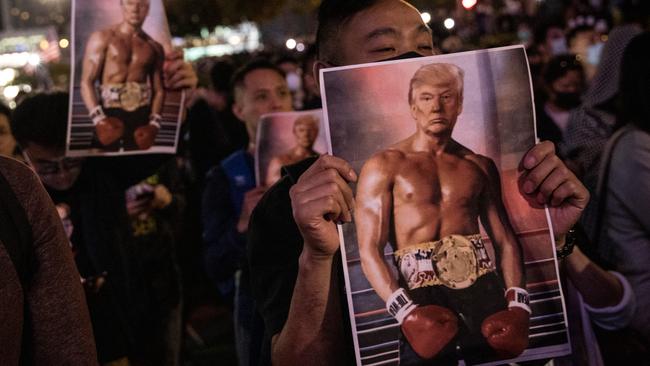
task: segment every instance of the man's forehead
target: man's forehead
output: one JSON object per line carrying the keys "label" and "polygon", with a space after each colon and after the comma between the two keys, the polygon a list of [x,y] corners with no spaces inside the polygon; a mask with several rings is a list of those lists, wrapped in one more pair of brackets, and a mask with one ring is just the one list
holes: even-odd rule
{"label": "man's forehead", "polygon": [[428,32],[428,29],[422,20],[418,10],[411,5],[401,0],[384,0],[354,15],[341,29],[343,35],[351,35],[364,38],[373,36],[378,33],[388,33],[391,31],[415,31]]}
{"label": "man's forehead", "polygon": [[413,88],[415,92],[426,92],[427,90],[438,89],[443,89],[456,90],[456,84],[453,78],[446,78],[431,82],[422,82],[416,83]]}
{"label": "man's forehead", "polygon": [[257,69],[248,73],[244,78],[243,82],[245,89],[251,91],[263,89],[275,88],[279,86],[286,86],[286,82],[283,76],[276,71],[271,69]]}

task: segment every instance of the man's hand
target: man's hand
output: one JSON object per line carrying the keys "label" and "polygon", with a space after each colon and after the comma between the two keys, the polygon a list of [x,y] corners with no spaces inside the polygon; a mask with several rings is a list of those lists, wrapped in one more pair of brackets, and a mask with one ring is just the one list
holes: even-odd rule
{"label": "man's hand", "polygon": [[191,64],[188,63],[183,60],[183,51],[173,51],[166,54],[163,69],[164,84],[166,89],[171,89],[175,90],[182,89],[195,89],[198,83],[198,78]]}
{"label": "man's hand", "polygon": [[347,183],[357,181],[357,175],[349,164],[343,160],[329,155],[324,155],[319,158],[300,178],[296,184],[291,188],[290,193],[294,218],[302,235],[305,245],[305,250],[309,250],[313,255],[329,257],[335,253],[339,246],[339,239],[336,227],[336,222],[352,222],[352,216],[351,211],[354,206],[353,192]]}
{"label": "man's hand", "polygon": [[172,202],[173,198],[172,194],[167,188],[167,187],[161,184],[159,184],[154,187],[154,194],[153,199],[151,202],[151,209],[162,209],[168,206]]}
{"label": "man's hand", "polygon": [[138,148],[142,150],[146,150],[152,147],[155,142],[156,137],[158,132],[158,127],[150,124],[148,125],[142,126],[136,129],[134,133],[134,138]]}
{"label": "man's hand", "polygon": [[101,121],[95,126],[97,137],[99,141],[103,146],[107,146],[115,142],[121,138],[124,132],[124,123],[120,119],[113,117],[107,117]]}
{"label": "man's hand", "polygon": [[242,209],[237,225],[237,230],[239,233],[243,233],[247,231],[250,218],[252,212],[261,198],[268,188],[263,186],[261,187],[257,187],[245,193]]}
{"label": "man's hand", "polygon": [[519,179],[519,185],[520,191],[524,197],[532,206],[541,208],[544,204],[548,204],[551,217],[556,237],[564,236],[578,220],[589,200],[589,194],[586,188],[556,155],[553,143],[544,140],[526,153],[520,165],[521,173]]}

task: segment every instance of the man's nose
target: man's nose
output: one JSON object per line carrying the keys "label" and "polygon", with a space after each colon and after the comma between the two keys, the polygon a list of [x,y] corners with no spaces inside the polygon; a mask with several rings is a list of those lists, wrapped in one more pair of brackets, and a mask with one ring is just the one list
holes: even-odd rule
{"label": "man's nose", "polygon": [[440,111],[442,107],[442,102],[441,104],[440,98],[432,98],[431,109],[433,111]]}

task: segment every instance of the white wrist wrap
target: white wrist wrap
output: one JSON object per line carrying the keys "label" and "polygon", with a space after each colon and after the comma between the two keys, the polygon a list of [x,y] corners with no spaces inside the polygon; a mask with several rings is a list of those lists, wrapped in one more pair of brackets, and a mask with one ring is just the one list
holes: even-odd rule
{"label": "white wrist wrap", "polygon": [[150,116],[149,123],[149,124],[154,126],[158,128],[159,129],[161,128],[162,116],[158,114],[153,114]]}
{"label": "white wrist wrap", "polygon": [[406,316],[417,307],[410,298],[406,292],[403,288],[400,288],[390,295],[386,303],[386,308],[389,314],[393,316],[398,322],[401,325]]}
{"label": "white wrist wrap", "polygon": [[506,301],[508,301],[508,308],[514,307],[518,307],[525,310],[530,314],[532,313],[530,306],[529,294],[525,289],[517,287],[511,287],[506,290],[505,295]]}
{"label": "white wrist wrap", "polygon": [[101,106],[102,105],[98,105],[90,111],[89,116],[92,119],[93,125],[96,125],[103,120],[107,118]]}

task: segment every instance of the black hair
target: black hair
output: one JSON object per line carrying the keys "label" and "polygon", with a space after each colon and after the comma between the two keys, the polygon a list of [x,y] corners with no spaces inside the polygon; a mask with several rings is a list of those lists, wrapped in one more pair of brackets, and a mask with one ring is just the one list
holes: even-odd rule
{"label": "black hair", "polygon": [[552,58],[545,67],[542,75],[545,83],[549,85],[558,79],[566,75],[570,71],[577,71],[583,76],[583,68],[581,64],[577,59],[575,55],[569,54],[559,55]]}
{"label": "black hair", "polygon": [[44,147],[56,149],[65,149],[68,117],[68,109],[69,97],[68,93],[62,92],[53,92],[51,93],[40,93],[29,96],[22,101],[13,112],[11,120],[12,132],[16,140],[24,147],[31,143],[33,143]]}
{"label": "black hair", "polygon": [[287,75],[278,67],[267,59],[264,58],[260,59],[256,59],[248,63],[236,70],[233,76],[231,83],[231,89],[234,96],[235,89],[239,87],[243,87],[244,81],[247,75],[252,72],[256,70],[264,69],[271,70],[277,72],[283,79]]}
{"label": "black hair", "polygon": [[646,132],[650,133],[650,69],[648,66],[650,63],[650,32],[645,32],[633,38],[624,50],[621,66],[619,94],[619,100],[620,110],[618,124],[620,126],[628,123],[632,123]]}
{"label": "black hair", "polygon": [[223,93],[228,93],[230,89],[230,81],[232,77],[235,70],[235,67],[231,61],[227,59],[222,59],[214,63],[210,69],[210,78],[212,86],[216,91]]}
{"label": "black hair", "polygon": [[533,39],[535,44],[539,45],[543,45],[546,41],[547,36],[548,32],[551,28],[558,28],[564,30],[565,26],[563,22],[556,20],[548,21],[538,23],[535,27],[533,33]]}
{"label": "black hair", "polygon": [[320,6],[318,14],[318,26],[316,34],[316,46],[319,59],[328,61],[334,58],[334,50],[330,45],[338,39],[338,32],[341,26],[356,14],[364,10],[373,6],[381,0],[357,0],[353,1],[347,0],[323,0]]}
{"label": "black hair", "polygon": [[5,115],[10,121],[11,118],[11,110],[7,105],[2,102],[0,102],[0,113],[1,115]]}

